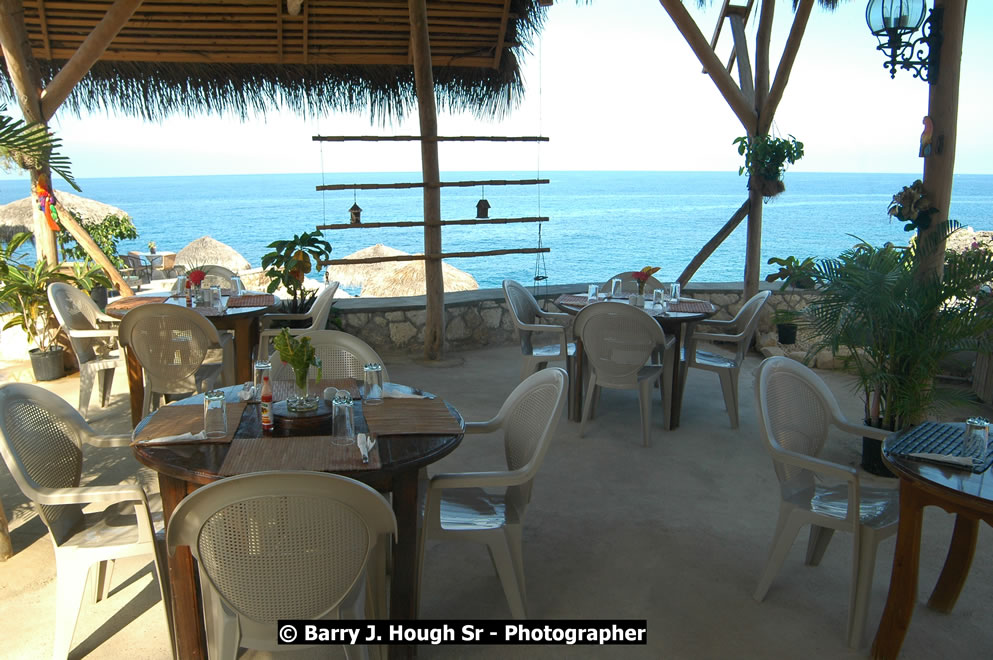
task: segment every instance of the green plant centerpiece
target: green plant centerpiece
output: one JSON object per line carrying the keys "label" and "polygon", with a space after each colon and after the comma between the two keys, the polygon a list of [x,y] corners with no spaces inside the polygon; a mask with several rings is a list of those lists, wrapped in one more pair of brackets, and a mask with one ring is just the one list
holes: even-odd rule
{"label": "green plant centerpiece", "polygon": [[316,410],[319,404],[319,399],[317,395],[310,395],[308,391],[310,366],[317,367],[317,380],[321,380],[322,372],[322,363],[318,357],[309,337],[293,337],[285,327],[280,334],[274,338],[273,344],[280,356],[281,361],[286,364],[294,371],[295,394],[287,399],[287,409],[293,412],[306,412]]}
{"label": "green plant centerpiece", "polygon": [[749,173],[749,186],[757,185],[764,197],[772,197],[784,191],[783,175],[788,164],[793,164],[804,156],[804,145],[791,135],[787,139],[774,137],[767,135],[737,137],[732,143],[737,145],[739,155],[745,156],[744,164],[739,168],[739,175]]}
{"label": "green plant centerpiece", "polygon": [[857,387],[864,398],[865,421],[873,427],[896,431],[918,423],[946,403],[964,398],[935,382],[943,362],[964,351],[990,351],[993,326],[993,305],[983,304],[982,290],[993,278],[993,252],[982,250],[966,258],[947,260],[943,276],[918,268],[932,250],[958,227],[946,225],[943,230],[911,247],[876,247],[862,241],[836,258],[818,261],[814,277],[820,295],[805,309],[805,316],[818,340],[813,350],[831,349],[856,376]]}
{"label": "green plant centerpiece", "polygon": [[319,230],[298,235],[294,235],[292,239],[275,241],[266,246],[272,250],[264,255],[261,262],[265,275],[271,280],[266,290],[272,294],[282,285],[290,296],[286,304],[288,313],[303,313],[308,310],[316,296],[317,290],[305,288],[305,276],[312,271],[314,263],[326,260],[332,251],[332,245],[322,238]]}
{"label": "green plant centerpiece", "polygon": [[808,257],[800,261],[797,257],[790,256],[783,258],[772,257],[766,263],[779,266],[779,271],[766,276],[765,280],[771,283],[781,279],[783,283],[779,290],[783,291],[792,286],[797,289],[813,289],[815,284],[813,277],[816,262],[813,257]]}

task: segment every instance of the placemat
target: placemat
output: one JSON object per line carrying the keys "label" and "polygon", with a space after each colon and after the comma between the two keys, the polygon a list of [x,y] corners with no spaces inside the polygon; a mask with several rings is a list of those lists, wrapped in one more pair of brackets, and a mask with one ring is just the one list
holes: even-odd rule
{"label": "placemat", "polygon": [[235,438],[218,472],[224,477],[269,470],[301,470],[334,472],[343,471],[377,470],[382,468],[378,443],[369,453],[369,463],[363,463],[357,444],[343,445],[332,444],[330,436],[305,436],[275,437],[268,436],[259,438]]}
{"label": "placemat", "polygon": [[[885,450],[887,454],[912,458],[908,454],[915,453],[931,453],[955,456],[961,456],[964,429],[966,425],[959,423],[947,423],[925,422],[910,429],[892,443],[887,443]],[[986,459],[982,465],[972,468],[973,473],[980,473],[990,468],[993,463],[993,443],[989,444]]]}
{"label": "placemat", "polygon": [[206,317],[224,316],[225,312],[225,309],[211,306],[194,306],[193,309],[197,312]]}
{"label": "placemat", "polygon": [[[338,389],[347,389],[354,400],[361,399],[361,394],[357,379],[353,378],[342,378],[338,379],[322,379],[318,381],[313,379],[309,380],[308,390],[310,394],[315,394],[319,397],[323,395],[323,390],[328,387],[334,387]],[[294,393],[294,381],[290,380],[275,380],[271,382],[273,390],[273,401],[279,401],[284,400]]]}
{"label": "placemat", "polygon": [[107,309],[111,311],[118,310],[123,311],[127,311],[146,304],[153,303],[163,303],[167,301],[169,296],[129,296],[120,298],[111,302],[107,305]]}
{"label": "placemat", "polygon": [[[169,405],[159,408],[135,437],[135,443],[147,440],[186,433],[200,433],[203,429],[203,405],[183,405]],[[248,402],[225,403],[225,410],[227,417],[228,434],[223,438],[210,438],[189,443],[187,444],[229,444],[236,433]]]}
{"label": "placemat", "polygon": [[250,294],[234,297],[229,297],[227,307],[267,307],[275,303],[275,296],[272,294]]}
{"label": "placemat", "polygon": [[710,312],[714,309],[710,303],[702,301],[681,301],[674,303],[670,303],[667,310],[671,312],[692,313],[706,313]]}
{"label": "placemat", "polygon": [[464,433],[461,426],[441,399],[388,399],[381,404],[373,406],[363,406],[364,417],[370,431],[377,435],[403,435],[418,434],[439,435]]}
{"label": "placemat", "polygon": [[558,305],[566,305],[576,307],[582,307],[588,305],[588,297],[585,295],[561,294],[554,302]]}

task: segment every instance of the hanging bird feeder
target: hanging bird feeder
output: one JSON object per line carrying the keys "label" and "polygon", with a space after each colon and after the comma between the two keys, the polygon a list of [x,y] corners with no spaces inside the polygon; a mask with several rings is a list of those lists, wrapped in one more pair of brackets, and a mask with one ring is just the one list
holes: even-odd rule
{"label": "hanging bird feeder", "polygon": [[490,208],[490,204],[485,198],[485,192],[483,188],[481,194],[481,199],[477,203],[476,207],[477,213],[477,218],[482,219],[488,218],[488,211]]}
{"label": "hanging bird feeder", "polygon": [[353,203],[349,210],[350,216],[350,220],[351,224],[361,224],[361,215],[362,209],[356,204],[358,203]]}

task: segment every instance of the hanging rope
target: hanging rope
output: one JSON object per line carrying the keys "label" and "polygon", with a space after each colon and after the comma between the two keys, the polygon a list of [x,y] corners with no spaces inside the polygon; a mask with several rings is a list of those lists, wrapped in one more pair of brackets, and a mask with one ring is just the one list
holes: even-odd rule
{"label": "hanging rope", "polygon": [[[539,300],[547,297],[548,285],[548,278],[544,252],[539,251],[536,255],[535,269],[533,278],[534,284],[534,297]],[[538,136],[542,137],[542,71],[543,67],[542,58],[542,41],[539,35],[538,53],[539,65],[539,78],[538,95],[539,99],[538,110]],[[541,140],[536,142],[536,179],[540,179],[541,167],[540,158]],[[538,223],[538,234],[536,247],[540,250],[543,246],[542,223]],[[537,188],[537,198],[538,216],[541,216],[541,188],[540,184]],[[539,288],[544,289],[539,292]]]}

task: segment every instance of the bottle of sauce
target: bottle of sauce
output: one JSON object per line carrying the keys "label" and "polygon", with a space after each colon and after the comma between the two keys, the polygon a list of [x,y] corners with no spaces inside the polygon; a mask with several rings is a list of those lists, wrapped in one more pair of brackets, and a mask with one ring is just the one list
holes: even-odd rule
{"label": "bottle of sauce", "polygon": [[274,428],[272,412],[272,402],[273,396],[271,383],[268,375],[263,377],[263,382],[260,397],[261,419],[262,430],[270,434]]}

